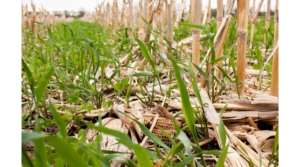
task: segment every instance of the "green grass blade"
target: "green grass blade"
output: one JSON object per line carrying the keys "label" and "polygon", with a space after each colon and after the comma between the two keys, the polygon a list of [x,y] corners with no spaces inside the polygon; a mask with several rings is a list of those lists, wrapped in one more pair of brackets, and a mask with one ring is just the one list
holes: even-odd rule
{"label": "green grass blade", "polygon": [[184,149],[184,145],[180,142],[179,142],[175,144],[168,152],[165,159],[170,159],[168,158],[178,153]]}
{"label": "green grass blade", "polygon": [[22,166],[27,167],[34,167],[34,166],[28,156],[25,149],[24,145],[22,143]]}
{"label": "green grass blade", "polygon": [[148,128],[144,125],[138,121],[131,118],[127,115],[123,113],[118,111],[119,113],[123,114],[127,117],[132,120],[136,123],[138,124],[138,125],[144,133],[144,134],[148,136],[148,138],[156,144],[164,148],[169,149],[170,149],[167,145],[160,140],[157,136],[150,132]]}
{"label": "green grass blade", "polygon": [[[35,166],[43,167],[47,167],[46,160],[46,154],[45,150],[44,139],[36,139],[34,142],[34,152],[35,162]],[[35,132],[41,133],[41,125],[39,120],[41,119],[37,118],[35,124]]]}
{"label": "green grass blade", "polygon": [[200,154],[198,153],[199,154],[194,154],[190,156],[189,156],[174,166],[175,167],[185,167],[186,166],[193,161],[194,158]]}
{"label": "green grass blade", "polygon": [[46,93],[46,89],[50,81],[52,75],[54,71],[54,68],[51,66],[46,72],[42,79],[38,82],[37,87],[34,92],[35,92],[35,93],[37,100],[37,106],[41,100],[45,97]]}
{"label": "green grass blade", "polygon": [[229,55],[225,55],[221,57],[210,62],[208,63],[210,64],[214,64],[218,62],[226,59],[230,57]]}
{"label": "green grass blade", "polygon": [[116,130],[110,129],[104,127],[98,126],[96,126],[90,123],[86,123],[87,126],[91,128],[95,129],[99,131],[113,136],[122,144],[134,150],[137,160],[140,165],[140,166],[151,167],[153,166],[153,164],[149,158],[155,156],[149,154],[154,154],[149,151],[146,151],[145,148],[133,143],[129,137],[125,134]]}
{"label": "green grass blade", "polygon": [[229,146],[229,142],[228,145],[225,146],[218,160],[218,161],[215,166],[218,167],[224,167],[224,165],[227,155]]}
{"label": "green grass blade", "polygon": [[180,93],[183,110],[184,117],[189,128],[194,138],[197,138],[195,129],[194,125],[195,125],[194,115],[194,111],[189,100],[189,97],[188,92],[186,88],[186,86],[183,81],[180,74],[178,66],[175,61],[173,57],[170,54],[170,59],[172,63],[172,67],[173,66],[176,79],[178,82]]}
{"label": "green grass blade", "polygon": [[[199,92],[200,92],[198,87],[196,77],[192,68],[190,66],[190,71],[192,82],[191,80],[192,84],[192,87],[195,95],[198,101],[201,106],[203,105],[202,99]],[[199,69],[201,70],[200,67]]]}
{"label": "green grass blade", "polygon": [[139,72],[132,75],[134,76],[153,76],[153,73],[152,72],[144,71],[145,72]]}
{"label": "green grass blade", "polygon": [[85,161],[71,146],[71,145],[64,140],[55,136],[48,136],[46,139],[47,142],[51,145],[64,161],[66,163],[71,166],[77,167],[76,166],[84,167],[88,167],[88,165]]}
{"label": "green grass blade", "polygon": [[22,58],[22,65],[25,70],[25,73],[28,79],[29,85],[32,92],[32,97],[34,98],[35,97],[34,94],[34,84],[35,84],[34,80],[32,76],[32,74],[30,70]]}
{"label": "green grass blade", "polygon": [[149,155],[148,157],[149,151],[148,153],[145,149],[138,145],[134,144],[132,148],[134,151],[135,155],[137,159],[138,165],[142,167],[153,167],[153,162],[151,161]]}
{"label": "green grass blade", "polygon": [[140,48],[142,53],[151,66],[154,71],[156,71],[156,67],[154,62],[153,62],[151,57],[143,42],[142,42],[138,39],[136,37],[135,41],[136,40]]}
{"label": "green grass blade", "polygon": [[182,131],[180,131],[180,133],[177,138],[182,142],[186,150],[188,156],[192,155],[191,154],[191,142],[184,132]]}
{"label": "green grass blade", "polygon": [[217,68],[223,73],[223,77],[224,76],[230,80],[230,82],[234,82],[233,81],[226,71],[221,67],[218,65]]}
{"label": "green grass blade", "polygon": [[275,156],[276,151],[277,153],[278,146],[278,142],[279,132],[279,128],[277,127],[275,136],[273,145],[272,154],[271,154],[268,166],[270,166],[272,162],[272,159],[273,161],[276,157]]}
{"label": "green grass blade", "polygon": [[209,79],[205,73],[201,68],[194,64],[193,64],[196,68],[201,76],[205,78],[208,83],[209,81]]}
{"label": "green grass blade", "polygon": [[[226,131],[224,123],[222,119],[220,119],[219,128],[219,133],[222,144],[223,149],[226,145]],[[222,118],[222,114],[223,114],[227,107],[227,103],[221,110],[220,114],[220,118]]]}
{"label": "green grass blade", "polygon": [[67,137],[66,126],[63,120],[57,112],[55,108],[52,104],[51,102],[49,105],[49,107],[50,111],[53,117],[53,120],[54,122],[57,126],[59,130],[60,136],[61,134],[62,139],[67,140]]}
{"label": "green grass blade", "polygon": [[209,154],[216,155],[221,155],[222,151],[218,150],[210,150],[206,151],[203,151],[202,154],[206,154],[211,155]]}
{"label": "green grass blade", "polygon": [[22,132],[22,142],[23,144],[30,141],[43,138],[47,137],[47,135],[42,134],[35,132],[28,132],[24,131],[26,132]]}

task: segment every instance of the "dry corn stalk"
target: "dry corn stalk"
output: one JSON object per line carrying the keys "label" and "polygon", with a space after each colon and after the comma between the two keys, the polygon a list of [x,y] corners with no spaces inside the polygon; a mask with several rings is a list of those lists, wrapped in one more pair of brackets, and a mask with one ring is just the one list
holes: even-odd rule
{"label": "dry corn stalk", "polygon": [[246,59],[247,39],[247,32],[248,18],[249,0],[238,0],[237,3],[237,19],[237,33],[238,37],[237,42],[237,74],[239,83],[237,92],[238,91],[240,95],[244,95],[245,93],[245,75]]}
{"label": "dry corn stalk", "polygon": [[[222,20],[220,27],[219,27],[214,39],[214,45],[215,49],[216,57],[221,57],[223,44],[228,31],[229,26],[232,19],[232,13],[231,15],[235,2],[235,0],[229,0],[231,1],[227,1],[227,5],[225,15]],[[203,77],[201,81],[201,87],[204,88],[205,86],[206,81]],[[211,50],[210,48],[207,53],[207,57],[210,54]]]}
{"label": "dry corn stalk", "polygon": [[173,38],[173,23],[172,25],[173,19],[173,0],[167,0],[165,4],[166,9],[166,13],[167,27],[167,39],[170,44],[172,44]]}
{"label": "dry corn stalk", "polygon": [[[200,60],[200,36],[201,32],[200,29],[192,28],[192,34],[193,39],[192,48],[192,63],[198,66],[199,66]],[[193,7],[194,11],[192,11],[194,15],[193,22],[191,23],[196,24],[201,24],[201,16],[202,4],[201,0],[197,0],[192,4],[196,5]],[[193,70],[196,72],[197,69],[193,66]]]}
{"label": "dry corn stalk", "polygon": [[[217,30],[221,27],[223,16],[223,0],[217,0]],[[220,48],[219,54],[216,55],[216,59],[220,58],[223,54],[223,46],[219,46]],[[221,75],[221,73],[218,69],[217,71],[217,75],[220,79]],[[218,64],[221,68],[223,63],[222,61],[219,61]]]}
{"label": "dry corn stalk", "polygon": [[[270,6],[271,0],[267,0],[267,5],[266,14],[265,25],[265,29],[268,30],[270,26]],[[267,33],[265,33],[264,38],[264,43],[267,43]]]}
{"label": "dry corn stalk", "polygon": [[133,27],[134,29],[133,25],[134,21],[133,20],[133,0],[129,0],[129,25],[130,29],[129,32],[129,36],[133,38]]}
{"label": "dry corn stalk", "polygon": [[112,18],[111,16],[112,22],[111,20],[112,24],[112,28],[117,29],[118,27],[118,7],[117,0],[114,0],[112,8]]}
{"label": "dry corn stalk", "polygon": [[[278,59],[279,55],[278,48],[275,52],[273,58],[272,70],[271,87],[271,92],[270,92],[272,96],[278,96]],[[278,9],[279,3],[278,5],[278,0],[276,0],[275,12],[275,16],[274,18],[275,24],[274,29],[275,27],[274,34],[274,48],[278,41],[278,39],[279,19]]]}
{"label": "dry corn stalk", "polygon": [[[253,43],[254,33],[255,25],[256,24],[251,22],[251,27],[250,42],[250,47],[252,47]],[[252,9],[251,13],[252,11],[252,17],[256,16],[255,15],[255,10],[256,0],[253,0]]]}
{"label": "dry corn stalk", "polygon": [[143,4],[143,0],[139,0],[139,19],[138,19],[139,21],[138,26],[139,24],[139,28],[138,35],[140,40],[144,39],[143,38],[144,32],[144,28],[145,24],[142,18],[144,17],[143,14],[143,9],[144,11]]}
{"label": "dry corn stalk", "polygon": [[174,28],[178,27],[178,23],[182,17],[185,5],[186,4],[186,0],[183,0],[181,5],[180,10],[176,18],[176,21],[174,25]]}
{"label": "dry corn stalk", "polygon": [[[249,15],[251,23],[255,23],[256,21],[256,19],[260,11],[262,5],[264,1],[265,0],[261,0],[258,6],[258,7],[255,12],[254,16],[250,16],[252,15],[250,13]],[[249,11],[247,12],[249,13]]]}

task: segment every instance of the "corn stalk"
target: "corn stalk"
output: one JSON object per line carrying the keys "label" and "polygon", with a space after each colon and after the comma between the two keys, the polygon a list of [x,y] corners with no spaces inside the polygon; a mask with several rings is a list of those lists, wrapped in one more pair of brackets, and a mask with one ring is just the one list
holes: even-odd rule
{"label": "corn stalk", "polygon": [[[271,0],[267,0],[267,5],[266,14],[265,25],[265,29],[268,30],[270,26],[270,6]],[[264,42],[266,45],[267,41],[267,33],[265,33],[264,38]]]}
{"label": "corn stalk", "polygon": [[139,17],[138,21],[140,22],[138,22],[139,26],[138,35],[140,40],[142,40],[144,33],[144,27],[145,25],[143,20],[142,17],[144,17],[143,14],[143,9],[144,11],[143,4],[143,0],[140,0],[139,3]]}
{"label": "corn stalk", "polygon": [[[192,36],[193,40],[192,47],[192,63],[198,66],[199,66],[200,60],[200,37],[201,31],[200,29],[192,28]],[[201,24],[201,16],[202,4],[201,0],[196,0],[194,3],[195,6],[193,7],[194,11],[192,11],[194,17],[193,20],[193,24]],[[193,66],[193,69],[195,73],[197,69]]]}
{"label": "corn stalk", "polygon": [[[256,24],[251,22],[251,26],[250,41],[250,47],[252,47],[253,43],[254,35],[255,25]],[[253,13],[251,14],[253,18],[255,15],[255,10],[256,0],[253,0],[252,7],[251,9],[253,10],[251,12]]]}
{"label": "corn stalk", "polygon": [[245,77],[246,59],[247,39],[247,32],[248,18],[249,0],[238,0],[237,3],[237,33],[238,37],[237,42],[237,74],[239,82],[238,87],[238,94],[243,95],[245,94]]}
{"label": "corn stalk", "polygon": [[[278,48],[275,52],[273,58],[272,71],[271,86],[271,90],[270,94],[273,96],[278,96],[278,59],[279,55]],[[279,18],[278,7],[279,7],[278,0],[276,0],[275,12],[274,23],[275,21],[274,32],[274,48],[276,44],[277,44],[278,40],[279,22]]]}

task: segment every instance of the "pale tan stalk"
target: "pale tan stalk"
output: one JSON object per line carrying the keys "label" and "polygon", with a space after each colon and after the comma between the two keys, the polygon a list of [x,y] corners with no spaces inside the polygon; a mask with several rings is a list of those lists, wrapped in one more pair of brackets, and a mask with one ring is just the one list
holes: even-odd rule
{"label": "pale tan stalk", "polygon": [[[200,60],[200,37],[201,31],[200,29],[192,28],[192,34],[193,39],[192,48],[192,63],[198,66],[199,66]],[[196,0],[194,4],[194,11],[192,11],[194,15],[194,18],[192,23],[200,25],[201,23],[201,15],[202,5],[201,0]],[[196,72],[197,69],[192,65],[194,71]]]}
{"label": "pale tan stalk", "polygon": [[181,6],[180,5],[180,10],[176,18],[176,21],[174,25],[174,28],[177,28],[178,26],[178,22],[181,20],[183,13],[186,2],[186,0],[183,0]]}
{"label": "pale tan stalk", "polygon": [[[221,26],[223,17],[223,0],[217,0],[217,32]],[[217,53],[216,55],[216,59],[220,58],[223,54],[223,46],[220,46],[220,48]],[[217,71],[217,75],[220,79],[221,75],[221,73],[218,69]],[[222,61],[219,61],[218,64],[221,68],[223,63]],[[224,41],[225,37],[225,35],[223,39]]]}
{"label": "pale tan stalk", "polygon": [[36,8],[32,1],[31,0],[32,11],[32,15],[31,26],[32,32],[35,32],[36,30],[35,24],[36,16]]}
{"label": "pale tan stalk", "polygon": [[133,37],[133,27],[134,29],[133,25],[134,21],[133,20],[133,0],[129,0],[129,28],[130,26],[129,35],[131,37]]}
{"label": "pale tan stalk", "polygon": [[196,0],[190,0],[190,12],[189,16],[190,20],[190,23],[193,23],[194,21],[194,16],[195,4]]}
{"label": "pale tan stalk", "polygon": [[[145,4],[143,5],[145,5],[144,9],[146,13],[145,16],[146,16],[145,18],[149,24],[152,24],[153,18],[153,13],[151,16],[150,11],[151,13],[150,9],[151,11],[150,6],[151,0],[145,0]],[[144,38],[144,40],[142,41],[146,42],[150,40],[150,36],[151,36],[150,32],[150,28],[151,27],[147,26],[146,31]]]}
{"label": "pale tan stalk", "polygon": [[247,39],[247,32],[248,18],[249,0],[238,0],[237,3],[237,33],[238,37],[237,42],[237,74],[239,83],[238,90],[238,91],[240,95],[244,95],[245,93],[245,77],[246,59]]}
{"label": "pale tan stalk", "polygon": [[140,40],[144,39],[143,38],[144,32],[144,22],[142,18],[143,16],[143,0],[139,0],[139,17],[138,21],[139,19],[138,25],[139,23],[139,28],[138,35]]}
{"label": "pale tan stalk", "polygon": [[167,25],[167,39],[170,44],[172,44],[173,38],[173,23],[172,25],[173,21],[173,1],[171,0],[167,0],[165,5],[166,9],[166,13]]}
{"label": "pale tan stalk", "polygon": [[107,3],[105,11],[105,27],[108,27],[110,23],[109,24],[110,17],[109,19],[110,14],[109,16],[110,10],[110,5],[111,4]]}
{"label": "pale tan stalk", "polygon": [[121,26],[123,27],[127,25],[127,20],[125,15],[126,3],[127,5],[126,0],[123,0],[122,8],[121,17]]}
{"label": "pale tan stalk", "polygon": [[151,18],[150,14],[151,10],[149,6],[152,0],[146,0],[147,2],[147,6],[146,10],[147,8],[146,12],[147,10],[147,16],[146,14],[147,18],[148,23],[149,22]]}
{"label": "pale tan stalk", "polygon": [[[258,6],[258,8],[257,8],[255,13],[254,16],[251,16],[251,14],[249,14],[250,18],[251,23],[255,23],[256,21],[256,19],[260,11],[262,5],[264,1],[265,0],[261,0]],[[247,12],[249,13],[249,11]]]}
{"label": "pale tan stalk", "polygon": [[[254,35],[255,25],[256,24],[251,22],[251,27],[250,42],[250,47],[252,47],[253,43]],[[253,0],[252,9],[252,16],[254,19],[255,13],[256,0]]]}
{"label": "pale tan stalk", "polygon": [[117,0],[114,0],[112,8],[112,18],[111,16],[112,22],[111,20],[112,24],[112,28],[117,29],[118,27],[118,7]]}
{"label": "pale tan stalk", "polygon": [[[265,25],[265,29],[268,30],[270,26],[270,8],[271,0],[267,0],[267,5],[266,14]],[[264,42],[266,45],[267,41],[267,33],[265,33],[264,38]]]}
{"label": "pale tan stalk", "polygon": [[204,12],[202,22],[203,25],[206,23],[208,15],[208,7],[207,7]]}
{"label": "pale tan stalk", "polygon": [[[273,96],[277,96],[278,98],[278,88],[279,90],[278,81],[278,68],[280,67],[278,67],[279,47],[275,52],[273,58],[272,71],[271,86],[271,90],[270,94]],[[278,11],[279,5],[278,0],[276,0],[275,12],[274,23],[275,23],[274,30],[274,48],[278,41],[279,23],[279,16]]]}
{"label": "pale tan stalk", "polygon": [[208,0],[208,4],[207,9],[208,13],[207,14],[207,18],[206,22],[209,23],[211,19],[211,0]]}

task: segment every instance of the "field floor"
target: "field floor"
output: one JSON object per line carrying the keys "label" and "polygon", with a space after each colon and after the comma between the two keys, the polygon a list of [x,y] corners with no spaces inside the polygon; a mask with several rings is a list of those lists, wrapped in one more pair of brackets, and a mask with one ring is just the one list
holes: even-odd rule
{"label": "field floor", "polygon": [[[22,139],[29,161],[35,162],[37,153],[45,155],[45,161],[52,166],[59,166],[65,163],[71,166],[73,162],[95,166],[99,165],[122,166],[142,166],[150,162],[157,166],[217,166],[221,164],[225,166],[269,166],[269,162],[278,163],[278,154],[277,150],[278,140],[278,97],[270,96],[271,66],[270,62],[263,68],[265,62],[272,49],[265,51],[258,45],[248,49],[247,58],[245,89],[245,94],[240,96],[237,92],[237,81],[235,67],[236,37],[232,37],[232,43],[225,43],[224,50],[224,55],[219,61],[223,61],[222,67],[218,68],[215,60],[204,58],[210,45],[204,40],[201,44],[201,67],[195,68],[190,64],[192,48],[191,41],[187,40],[191,34],[184,34],[188,27],[183,27],[174,33],[175,37],[172,46],[163,41],[164,47],[157,39],[157,34],[153,30],[153,35],[147,43],[129,37],[128,29],[111,30],[100,27],[95,23],[90,23],[78,21],[45,27],[40,26],[41,33],[33,33],[29,30],[23,30],[22,63],[22,131],[27,133],[22,134]],[[68,154],[72,160],[68,160],[61,154]],[[183,46],[176,45],[186,38]],[[39,133],[57,138],[38,136]],[[205,81],[206,87],[200,86]],[[25,142],[25,137],[31,138]],[[24,154],[23,159],[28,159]]]}

